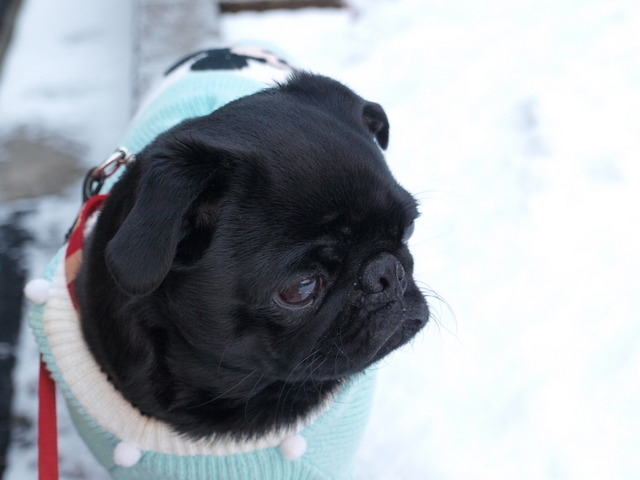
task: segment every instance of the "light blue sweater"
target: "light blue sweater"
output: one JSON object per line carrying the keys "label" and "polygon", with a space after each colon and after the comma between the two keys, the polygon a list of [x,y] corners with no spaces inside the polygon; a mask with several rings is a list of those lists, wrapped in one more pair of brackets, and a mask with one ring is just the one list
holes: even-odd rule
{"label": "light blue sweater", "polygon": [[[306,441],[306,449],[300,458],[288,461],[277,446],[257,449],[249,452],[226,455],[182,455],[163,453],[133,446],[141,457],[130,466],[117,465],[113,455],[121,440],[116,432],[106,431],[87,411],[89,406],[81,403],[72,392],[66,373],[59,368],[60,359],[52,352],[50,340],[44,332],[52,329],[43,325],[43,316],[51,301],[32,309],[30,321],[45,361],[57,384],[64,394],[75,426],[98,460],[111,474],[113,478],[125,480],[216,479],[278,480],[291,479],[347,479],[352,477],[357,446],[362,436],[370,408],[374,385],[374,375],[368,372],[359,375],[350,380],[331,403],[329,408],[299,433]],[[188,118],[204,115],[239,97],[251,94],[265,88],[265,83],[251,78],[258,69],[257,77],[264,77],[266,69],[278,69],[252,60],[248,62],[252,67],[234,71],[216,70],[190,70],[195,60],[191,60],[172,72],[166,79],[164,86],[151,97],[134,118],[121,144],[133,152],[138,152],[159,134]],[[64,258],[64,246],[48,267],[45,278],[51,280]],[[62,314],[76,320],[76,312],[70,309]],[[105,189],[110,188],[114,182],[111,178]],[[285,68],[280,74],[283,80],[287,72]]]}

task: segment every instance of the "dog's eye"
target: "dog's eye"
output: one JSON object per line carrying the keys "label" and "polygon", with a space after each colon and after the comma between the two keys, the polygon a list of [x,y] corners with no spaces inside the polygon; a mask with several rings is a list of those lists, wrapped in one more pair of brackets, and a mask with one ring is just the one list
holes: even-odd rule
{"label": "dog's eye", "polygon": [[415,221],[412,221],[411,223],[405,230],[402,237],[402,241],[403,243],[407,243],[413,234],[415,229]]}
{"label": "dog's eye", "polygon": [[280,291],[277,295],[277,299],[286,306],[300,307],[308,305],[316,296],[322,283],[322,277],[314,276],[305,279]]}

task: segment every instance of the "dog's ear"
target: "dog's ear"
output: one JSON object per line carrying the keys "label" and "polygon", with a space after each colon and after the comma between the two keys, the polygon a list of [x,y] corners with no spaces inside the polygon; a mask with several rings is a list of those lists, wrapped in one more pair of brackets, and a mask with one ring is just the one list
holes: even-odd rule
{"label": "dog's ear", "polygon": [[140,178],[134,205],[122,224],[106,248],[105,260],[112,277],[123,291],[132,295],[148,294],[160,285],[171,269],[179,243],[186,234],[186,219],[197,199],[214,184],[220,184],[227,168],[226,152],[217,151],[207,148],[205,152],[182,143],[179,149],[165,150],[160,154],[157,148],[145,162],[145,169]]}
{"label": "dog's ear", "polygon": [[318,107],[322,107],[331,110],[333,114],[337,112],[357,121],[359,115],[363,125],[372,133],[383,150],[387,148],[389,139],[389,123],[386,113],[380,105],[363,99],[346,86],[328,77],[313,74],[299,70],[294,72],[287,82],[279,86],[281,90],[303,98]]}
{"label": "dog's ear", "polygon": [[368,129],[375,137],[378,143],[383,150],[386,150],[389,140],[389,124],[387,116],[384,110],[379,104],[371,102],[366,102],[362,110],[362,118],[363,122]]}

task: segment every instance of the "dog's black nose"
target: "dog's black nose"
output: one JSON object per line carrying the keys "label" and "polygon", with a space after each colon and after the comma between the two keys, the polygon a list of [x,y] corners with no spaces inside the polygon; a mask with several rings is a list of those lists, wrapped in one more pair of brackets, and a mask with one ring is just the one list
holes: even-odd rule
{"label": "dog's black nose", "polygon": [[406,273],[402,265],[396,257],[388,253],[383,253],[372,259],[365,267],[362,275],[361,284],[362,290],[368,294],[379,294],[384,293],[389,299],[402,297],[407,287]]}

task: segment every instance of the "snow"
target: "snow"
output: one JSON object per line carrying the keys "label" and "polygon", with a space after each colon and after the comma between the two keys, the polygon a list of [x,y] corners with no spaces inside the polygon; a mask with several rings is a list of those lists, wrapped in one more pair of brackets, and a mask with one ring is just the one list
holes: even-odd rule
{"label": "snow", "polygon": [[[50,130],[88,147],[87,164],[92,165],[105,156],[104,151],[109,151],[122,133],[122,129],[132,112],[129,97],[132,63],[130,23],[132,13],[130,8],[114,9],[110,3],[102,0],[45,2],[41,0],[28,0],[23,2],[14,36],[15,43],[9,50],[3,69],[2,84],[0,91],[0,108],[2,112],[2,134],[18,126],[28,125],[32,128]],[[96,138],[91,143],[86,140],[91,137]]]}
{"label": "snow", "polygon": [[[0,79],[0,136],[8,136],[17,131],[30,137],[44,137],[56,146],[77,156],[85,167],[94,166],[112,151],[122,133],[131,114],[130,87],[132,69],[131,8],[115,8],[106,0],[88,0],[80,3],[69,0],[50,2],[42,0],[24,0],[22,4],[14,35],[14,41],[7,54]],[[17,419],[4,479],[21,480],[36,478],[36,432],[38,351],[25,319],[20,339],[21,345],[15,373],[16,393],[13,403],[14,415]],[[34,277],[42,273],[48,261],[59,247],[79,208],[81,178],[63,195],[46,197],[36,201],[28,200],[0,206],[0,220],[12,209],[28,212],[25,218],[26,227],[35,234],[28,256],[29,267]],[[59,419],[60,479],[78,479],[105,480],[109,477],[96,462],[73,428],[67,411],[59,399]],[[4,152],[0,149],[0,162],[4,160]]]}
{"label": "snow", "polygon": [[[435,317],[414,343],[382,363],[372,418],[359,455],[357,479],[631,479],[640,476],[640,350],[640,266],[638,220],[640,216],[640,5],[633,1],[357,0],[349,11],[312,10],[224,16],[220,26],[224,42],[253,39],[270,42],[289,52],[299,65],[341,79],[366,98],[382,103],[392,123],[388,159],[397,179],[420,199],[422,215],[411,243],[416,262],[416,276],[429,294]],[[111,107],[125,87],[112,68],[132,52],[102,19],[114,13],[106,0],[85,1],[80,12],[70,15],[72,1],[26,0],[18,37],[0,88],[2,128],[27,122],[52,128],[85,144],[98,158],[111,151],[130,111]],[[28,387],[35,376],[34,350],[26,345],[19,373],[20,391],[15,408],[23,414],[35,405]],[[61,448],[74,462],[66,478],[80,478],[93,467],[66,428]],[[15,447],[7,479],[33,478],[22,466],[34,459],[32,450]],[[52,199],[56,207],[42,205],[39,219],[59,218],[65,199]],[[46,49],[39,67],[19,57]],[[74,62],[89,63],[91,72],[68,72]],[[83,99],[73,112],[63,100],[65,95]]]}

